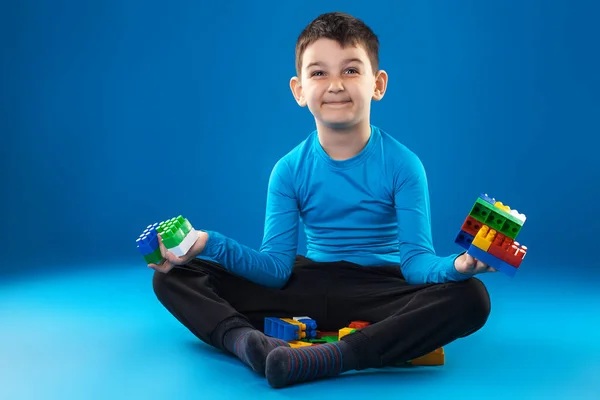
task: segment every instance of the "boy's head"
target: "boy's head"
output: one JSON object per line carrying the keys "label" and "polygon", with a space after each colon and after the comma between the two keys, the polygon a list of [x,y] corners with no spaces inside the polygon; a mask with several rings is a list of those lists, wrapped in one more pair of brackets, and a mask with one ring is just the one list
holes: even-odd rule
{"label": "boy's head", "polygon": [[347,128],[368,119],[370,111],[370,99],[380,100],[385,92],[387,81],[387,73],[379,69],[379,45],[378,38],[369,27],[360,20],[345,13],[335,12],[321,15],[311,22],[301,33],[296,44],[296,76],[291,79],[290,86],[298,104],[309,108],[318,123],[334,128]]}

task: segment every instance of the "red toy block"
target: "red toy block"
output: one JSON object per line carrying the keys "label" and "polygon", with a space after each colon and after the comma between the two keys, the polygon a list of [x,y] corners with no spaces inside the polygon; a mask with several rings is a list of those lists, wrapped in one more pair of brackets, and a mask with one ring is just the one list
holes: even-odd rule
{"label": "red toy block", "polygon": [[527,246],[523,246],[512,239],[500,233],[498,233],[488,251],[492,255],[504,261],[511,266],[518,268],[526,254],[527,250]]}
{"label": "red toy block", "polygon": [[349,326],[349,328],[357,329],[361,329],[365,327],[370,325],[370,323],[365,321],[352,321]]}
{"label": "red toy block", "polygon": [[325,332],[317,331],[317,333],[316,338],[319,339],[324,337],[333,336],[338,336],[338,332]]}
{"label": "red toy block", "polygon": [[464,222],[461,228],[461,230],[465,231],[473,236],[477,236],[478,231],[480,230],[483,225],[482,223],[473,217],[469,215]]}
{"label": "red toy block", "polygon": [[506,258],[509,250],[514,240],[510,238],[503,234],[498,232],[487,252],[500,259],[507,262]]}
{"label": "red toy block", "polygon": [[515,240],[511,246],[509,253],[507,253],[506,262],[511,265],[517,268],[519,267],[527,252],[527,246],[521,245],[517,242]]}

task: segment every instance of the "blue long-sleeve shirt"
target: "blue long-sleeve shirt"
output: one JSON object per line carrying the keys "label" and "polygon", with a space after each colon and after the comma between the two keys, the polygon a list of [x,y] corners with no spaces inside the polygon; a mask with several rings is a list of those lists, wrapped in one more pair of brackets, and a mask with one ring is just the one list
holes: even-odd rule
{"label": "blue long-sleeve shirt", "polygon": [[321,146],[315,131],[276,163],[269,179],[263,242],[258,251],[214,231],[207,231],[209,236],[204,250],[199,257],[212,259],[233,273],[265,286],[279,288],[285,285],[292,271],[297,253],[300,217],[304,223],[307,245],[307,257],[318,262],[345,260],[365,266],[399,266],[408,283],[435,283],[464,280],[470,277],[455,270],[454,261],[458,254],[442,257],[436,255],[432,242],[429,195],[426,174],[420,159],[408,148],[379,128],[371,125],[371,137],[361,152],[353,158],[341,161],[331,159]]}

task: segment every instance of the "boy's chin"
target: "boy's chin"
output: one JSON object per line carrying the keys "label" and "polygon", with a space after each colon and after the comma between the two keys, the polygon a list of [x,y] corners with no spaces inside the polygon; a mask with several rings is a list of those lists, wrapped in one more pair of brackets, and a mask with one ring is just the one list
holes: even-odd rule
{"label": "boy's chin", "polygon": [[354,127],[358,124],[358,121],[348,118],[343,119],[339,118],[336,119],[332,118],[326,119],[320,119],[319,124],[329,129],[340,130],[346,130],[350,129]]}

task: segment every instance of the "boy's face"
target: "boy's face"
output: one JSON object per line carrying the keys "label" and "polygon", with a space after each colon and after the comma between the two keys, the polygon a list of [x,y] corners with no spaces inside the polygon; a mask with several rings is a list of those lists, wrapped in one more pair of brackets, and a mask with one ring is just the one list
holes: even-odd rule
{"label": "boy's face", "polygon": [[306,48],[303,57],[301,76],[301,80],[297,77],[292,78],[290,85],[293,93],[299,105],[308,107],[318,123],[334,129],[343,129],[352,127],[369,116],[371,99],[380,100],[383,96],[387,82],[387,75],[383,70],[374,75],[368,55],[362,46],[342,48],[337,41],[329,39],[320,39]]}

